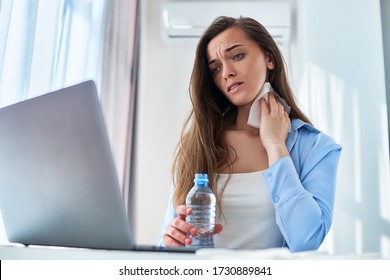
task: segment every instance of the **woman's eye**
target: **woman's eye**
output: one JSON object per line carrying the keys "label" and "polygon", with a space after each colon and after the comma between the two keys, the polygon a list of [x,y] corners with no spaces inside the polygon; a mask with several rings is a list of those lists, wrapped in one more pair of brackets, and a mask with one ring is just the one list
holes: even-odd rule
{"label": "woman's eye", "polygon": [[211,70],[212,74],[214,74],[214,75],[218,73],[220,71],[221,67],[219,66],[217,67],[216,67],[212,69]]}
{"label": "woman's eye", "polygon": [[238,60],[242,59],[244,55],[242,54],[237,54],[233,56],[233,60]]}

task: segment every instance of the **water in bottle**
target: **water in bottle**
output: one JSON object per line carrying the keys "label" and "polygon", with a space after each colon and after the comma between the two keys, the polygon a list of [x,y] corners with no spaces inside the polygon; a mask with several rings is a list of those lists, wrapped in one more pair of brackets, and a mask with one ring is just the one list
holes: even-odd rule
{"label": "water in bottle", "polygon": [[202,248],[210,248],[214,247],[214,242],[213,235],[215,223],[215,208],[216,200],[215,196],[211,190],[208,185],[208,174],[195,173],[194,185],[188,194],[186,198],[186,205],[192,208],[192,215],[188,215],[186,218],[186,222],[196,227],[198,232],[197,236],[190,236],[192,239],[192,243],[189,247]]}

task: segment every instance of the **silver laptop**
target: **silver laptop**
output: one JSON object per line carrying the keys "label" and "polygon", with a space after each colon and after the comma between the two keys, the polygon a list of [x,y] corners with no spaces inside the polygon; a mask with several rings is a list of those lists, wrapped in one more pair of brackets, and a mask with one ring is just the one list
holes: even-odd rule
{"label": "silver laptop", "polygon": [[10,242],[21,243],[27,245],[42,245],[104,249],[183,252],[194,252],[193,248],[167,248],[152,246],[135,246],[122,198],[98,97],[94,81],[87,81],[76,85],[37,97],[0,109],[0,207],[7,236]]}

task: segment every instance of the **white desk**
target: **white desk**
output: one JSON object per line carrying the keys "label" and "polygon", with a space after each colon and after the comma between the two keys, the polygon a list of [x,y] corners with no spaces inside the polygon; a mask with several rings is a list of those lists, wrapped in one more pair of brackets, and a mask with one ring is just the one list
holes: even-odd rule
{"label": "white desk", "polygon": [[47,260],[51,259],[56,260],[80,260],[84,259],[93,260],[116,260],[135,259],[139,260],[162,259],[166,260],[173,259],[197,259],[196,254],[182,253],[149,252],[129,251],[120,251],[100,250],[88,249],[68,248],[46,247],[26,247],[4,246],[0,246],[0,260],[28,260],[39,259]]}
{"label": "white desk", "polygon": [[324,252],[312,251],[313,252],[290,253],[287,249],[283,248],[263,250],[235,250],[213,249],[202,249],[195,254],[183,253],[149,252],[97,250],[91,249],[66,248],[48,247],[29,247],[7,246],[0,246],[0,260],[31,260],[35,259],[46,260],[80,260],[84,259],[93,260],[152,260],[209,260],[216,259],[220,260],[243,259],[262,259],[285,260],[292,259],[294,260],[301,259],[305,260],[348,259],[354,260],[361,259],[375,260],[383,258],[378,254],[348,255],[337,256],[339,255],[330,255]]}

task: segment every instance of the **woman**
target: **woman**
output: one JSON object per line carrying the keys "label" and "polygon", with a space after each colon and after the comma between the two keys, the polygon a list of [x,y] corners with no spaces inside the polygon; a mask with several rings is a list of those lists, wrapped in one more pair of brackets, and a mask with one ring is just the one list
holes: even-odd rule
{"label": "woman", "polygon": [[[173,164],[174,184],[163,230],[159,240],[162,246],[184,246],[192,243],[190,235],[196,235],[196,229],[185,222],[185,217],[193,212],[185,203],[185,198],[192,186],[195,172],[209,173],[209,185],[217,197],[217,221],[214,238],[216,247],[256,249],[278,247],[288,247],[291,251],[314,250],[320,246],[331,226],[337,169],[341,148],[328,136],[313,127],[310,121],[298,107],[288,83],[283,58],[272,37],[262,25],[250,18],[218,17],[202,36],[198,44],[190,85],[190,95],[193,106],[191,113],[185,123]],[[259,128],[248,125],[248,117],[252,106],[258,106],[261,121]],[[264,85],[268,81],[274,90],[268,94],[268,100],[256,98]],[[290,108],[289,115],[283,104],[284,100]]]}

